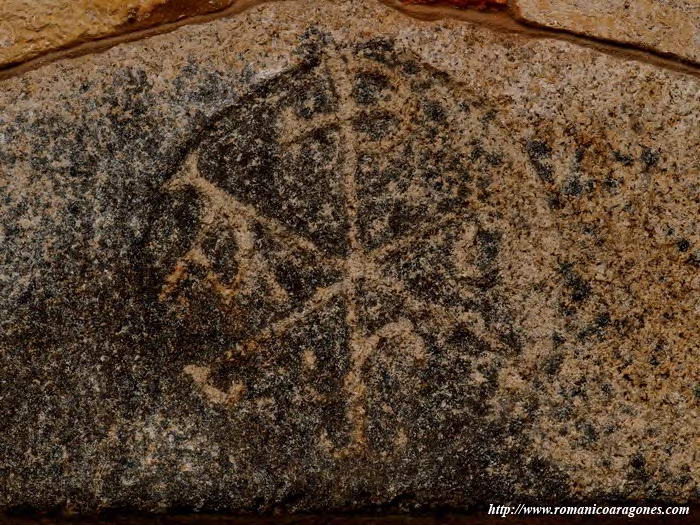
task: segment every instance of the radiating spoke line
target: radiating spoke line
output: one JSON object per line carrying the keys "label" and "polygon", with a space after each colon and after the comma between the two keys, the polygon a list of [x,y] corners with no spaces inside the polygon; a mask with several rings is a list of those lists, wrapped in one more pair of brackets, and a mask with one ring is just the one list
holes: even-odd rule
{"label": "radiating spoke line", "polygon": [[382,246],[380,246],[370,251],[366,256],[372,261],[379,261],[393,252],[410,247],[423,237],[427,235],[436,233],[445,229],[452,224],[458,221],[464,220],[470,216],[470,212],[465,211],[464,213],[453,213],[446,214],[439,218],[437,222],[430,222],[424,225],[418,227],[418,229]]}
{"label": "radiating spoke line", "polygon": [[290,314],[263,328],[255,335],[243,342],[238,344],[226,353],[227,358],[233,357],[234,353],[240,353],[244,354],[254,350],[263,342],[267,339],[276,335],[282,333],[297,322],[324,307],[338,295],[344,291],[347,283],[343,280],[324,288],[318,289],[315,294],[300,307]]}
{"label": "radiating spoke line", "polygon": [[440,305],[435,305],[434,303],[420,299],[415,294],[410,292],[400,280],[391,278],[383,274],[381,278],[367,277],[378,289],[383,289],[401,295],[403,304],[417,314],[422,314],[428,311],[432,318],[441,320],[447,323],[455,323],[464,313],[463,309]]}
{"label": "radiating spoke line", "polygon": [[288,137],[282,137],[278,144],[282,147],[295,145],[301,142],[312,138],[314,134],[320,131],[332,128],[339,128],[344,124],[336,113],[315,118],[309,123],[303,122],[296,120],[294,124],[293,133]]}
{"label": "radiating spoke line", "polygon": [[188,181],[191,185],[205,194],[212,195],[226,203],[226,211],[231,212],[238,213],[250,220],[257,221],[264,225],[272,232],[274,236],[281,240],[290,241],[303,249],[314,252],[330,263],[339,266],[344,265],[344,259],[328,255],[319,248],[311,241],[301,236],[279,221],[268,217],[258,212],[254,206],[242,203],[236,199],[227,192],[209,181],[201,177],[196,177]]}
{"label": "radiating spoke line", "polygon": [[368,346],[369,342],[363,338],[358,326],[360,321],[358,305],[357,284],[363,273],[365,264],[364,251],[359,241],[359,233],[357,223],[358,198],[356,180],[358,146],[355,134],[349,129],[355,109],[351,103],[351,83],[341,59],[336,57],[329,59],[328,64],[341,74],[336,86],[338,99],[340,103],[338,114],[339,128],[342,139],[342,147],[346,148],[346,157],[342,167],[342,184],[345,200],[345,209],[348,220],[348,235],[349,255],[345,261],[346,275],[346,323],[348,334],[350,369],[344,380],[344,387],[350,398],[347,417],[352,428],[351,444],[348,448],[335,452],[341,455],[347,455],[357,448],[366,446],[365,428],[366,424],[364,401],[364,392],[366,388],[362,375],[361,369],[371,350]]}

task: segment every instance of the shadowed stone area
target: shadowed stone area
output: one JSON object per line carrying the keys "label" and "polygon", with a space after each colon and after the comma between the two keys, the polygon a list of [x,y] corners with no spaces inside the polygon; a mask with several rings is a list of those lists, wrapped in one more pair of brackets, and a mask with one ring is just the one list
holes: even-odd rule
{"label": "shadowed stone area", "polygon": [[[241,512],[469,509],[492,502],[697,501],[697,476],[689,443],[697,436],[698,223],[697,144],[697,79],[550,41],[532,42],[455,22],[417,23],[374,3],[333,2],[313,10],[301,1],[253,9],[239,18],[189,28],[7,81],[0,99],[0,407],[0,508],[33,509]],[[608,100],[571,70],[585,63],[590,74],[633,87]],[[536,80],[566,74],[545,101]],[[484,63],[493,52],[496,67],[477,73],[461,56]],[[653,97],[669,114],[649,110],[642,97]],[[531,73],[538,63],[553,69],[546,74]],[[669,118],[677,127],[660,135]]]}

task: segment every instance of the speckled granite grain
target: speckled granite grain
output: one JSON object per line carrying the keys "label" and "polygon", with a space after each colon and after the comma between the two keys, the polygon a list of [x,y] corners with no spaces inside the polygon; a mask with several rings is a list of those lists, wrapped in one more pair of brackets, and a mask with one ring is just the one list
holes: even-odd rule
{"label": "speckled granite grain", "polygon": [[55,64],[3,82],[0,92],[0,414],[0,507],[229,512],[468,508],[476,504],[534,501],[698,501],[700,266],[700,89],[699,78],[560,41],[505,34],[459,21],[417,22],[373,1],[268,3],[243,14]]}
{"label": "speckled granite grain", "polygon": [[233,4],[234,0],[3,0],[0,4],[0,67],[20,63],[45,53],[80,43],[123,33],[176,20],[183,17],[218,11]]}
{"label": "speckled granite grain", "polygon": [[525,21],[552,28],[614,41],[675,56],[700,65],[700,0],[511,0],[510,5],[515,16]]}

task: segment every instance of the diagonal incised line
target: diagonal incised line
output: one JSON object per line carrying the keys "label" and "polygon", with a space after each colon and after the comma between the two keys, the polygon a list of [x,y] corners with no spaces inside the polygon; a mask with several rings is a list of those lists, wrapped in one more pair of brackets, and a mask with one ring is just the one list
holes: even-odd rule
{"label": "diagonal incised line", "polygon": [[334,256],[327,255],[311,241],[301,236],[279,221],[261,214],[252,206],[242,203],[221,188],[200,176],[188,179],[188,183],[204,194],[216,197],[223,200],[226,204],[226,211],[233,212],[243,215],[248,219],[257,221],[268,227],[276,237],[292,242],[301,248],[315,253],[323,257],[324,261],[328,261],[335,265],[340,266],[344,265],[344,260]]}
{"label": "diagonal incised line", "polygon": [[309,138],[315,133],[321,130],[341,126],[342,122],[337,115],[331,114],[318,117],[315,117],[312,124],[306,124],[302,121],[296,120],[295,124],[297,127],[289,137],[283,137],[279,142],[280,148],[288,147],[299,143]]}
{"label": "diagonal incised line", "polygon": [[227,351],[226,358],[232,358],[234,351],[245,354],[249,351],[254,350],[256,346],[266,339],[276,334],[281,333],[308,315],[322,308],[345,290],[346,286],[345,281],[339,281],[329,286],[320,289],[299,308],[281,319],[263,328],[256,334],[242,343],[237,344],[234,348]]}
{"label": "diagonal incised line", "polygon": [[402,296],[402,304],[415,314],[420,314],[428,311],[432,318],[449,323],[454,323],[464,314],[463,310],[452,307],[441,305],[436,305],[427,301],[422,300],[409,291],[400,280],[383,275],[379,276],[367,276],[368,280],[372,282],[377,288],[387,290]]}
{"label": "diagonal incised line", "polygon": [[407,234],[398,238],[393,241],[378,247],[370,251],[367,256],[371,261],[375,262],[380,260],[393,252],[409,246],[425,235],[434,233],[445,228],[456,221],[465,219],[470,216],[470,212],[465,211],[464,213],[449,213],[444,215],[436,222],[430,222]]}

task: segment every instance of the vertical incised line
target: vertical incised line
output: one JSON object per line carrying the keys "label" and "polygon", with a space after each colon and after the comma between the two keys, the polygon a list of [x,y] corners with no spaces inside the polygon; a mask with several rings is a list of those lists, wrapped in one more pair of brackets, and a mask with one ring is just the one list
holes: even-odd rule
{"label": "vertical incised line", "polygon": [[327,65],[329,75],[333,78],[339,103],[338,116],[344,157],[340,164],[346,211],[348,223],[348,254],[345,261],[345,272],[346,322],[348,333],[348,343],[350,356],[350,366],[344,382],[344,387],[349,399],[347,414],[352,429],[350,445],[339,454],[347,455],[365,446],[366,441],[365,432],[366,421],[364,404],[365,388],[361,370],[369,350],[358,326],[359,320],[357,300],[357,285],[363,271],[364,252],[358,238],[357,220],[358,200],[355,176],[357,165],[357,140],[350,127],[354,112],[351,95],[352,81],[348,70],[350,57],[346,55],[337,55],[329,58]]}

